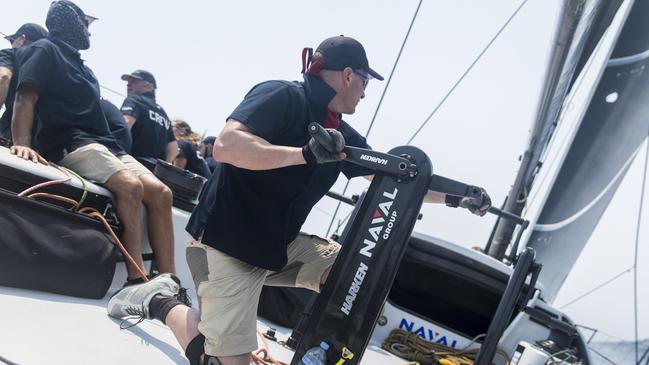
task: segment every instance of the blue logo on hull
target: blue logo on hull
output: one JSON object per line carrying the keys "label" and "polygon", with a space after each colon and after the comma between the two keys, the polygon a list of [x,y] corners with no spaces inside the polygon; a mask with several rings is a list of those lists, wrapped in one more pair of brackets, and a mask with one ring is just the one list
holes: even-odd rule
{"label": "blue logo on hull", "polygon": [[442,335],[438,332],[431,328],[426,328],[422,326],[415,328],[415,323],[408,321],[404,318],[402,318],[400,323],[399,328],[415,334],[420,337],[424,339],[435,343],[444,345],[452,348],[456,348],[457,344],[457,340],[453,340],[449,346],[446,336]]}

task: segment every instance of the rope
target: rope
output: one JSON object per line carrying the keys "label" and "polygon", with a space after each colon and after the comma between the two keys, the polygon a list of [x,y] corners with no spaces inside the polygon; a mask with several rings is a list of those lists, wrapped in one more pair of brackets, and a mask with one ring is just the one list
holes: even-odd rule
{"label": "rope", "polygon": [[[58,170],[61,171],[66,175],[67,175],[65,179],[52,180],[37,184],[17,194],[18,197],[22,197],[36,190],[46,187],[59,184],[63,184],[71,180],[71,177],[64,171],[60,169]],[[59,167],[51,163],[49,163],[50,165],[55,167],[57,168]]]}
{"label": "rope", "polygon": [[33,193],[28,196],[30,198],[36,199],[37,198],[44,198],[58,201],[63,202],[70,205],[74,207],[78,204],[75,200],[65,197],[57,195],[47,193],[43,193],[41,192],[39,193]]}
{"label": "rope", "polygon": [[494,36],[486,46],[479,54],[458,80],[419,127],[406,144],[410,144],[412,141],[430,120],[449,97],[459,85],[477,63],[495,41],[514,18],[526,3],[528,0],[523,0],[519,6],[505,23]]}
{"label": "rope", "polygon": [[105,218],[100,212],[93,208],[86,207],[79,210],[80,213],[83,213],[100,221],[104,226],[113,240],[114,244],[118,246],[122,254],[137,270],[139,275],[145,282],[149,281],[148,277],[141,267],[137,264],[130,254],[129,254],[124,246],[114,232],[112,228],[108,222]]}
{"label": "rope", "polygon": [[45,187],[68,182],[71,178],[69,173],[80,179],[84,190],[80,201],[78,202],[72,199],[58,195],[46,193],[33,193],[27,197],[44,198],[64,202],[73,206],[72,209],[96,219],[100,221],[104,226],[113,240],[113,243],[118,247],[125,258],[136,267],[138,273],[145,282],[148,281],[147,275],[127,251],[119,239],[106,219],[100,212],[93,208],[87,207],[79,209],[82,203],[85,199],[87,195],[87,186],[84,179],[74,172],[68,169],[60,167],[52,163],[48,163],[68,176],[64,179],[47,181],[33,186],[16,195],[22,198],[35,190]]}
{"label": "rope", "polygon": [[[99,220],[108,232],[114,243],[118,247],[125,258],[137,268],[139,274],[145,282],[149,280],[146,274],[135,261],[123,245],[104,216],[100,212],[93,208],[85,207],[78,210],[78,212]],[[73,199],[58,195],[48,193],[44,193],[33,193],[28,196],[30,198],[44,198],[63,202],[72,206],[71,209],[76,209],[79,205],[79,203]],[[39,187],[45,186],[44,182],[24,191],[26,192],[32,191]],[[54,181],[50,181],[47,183],[61,183],[61,180],[56,180]]]}
{"label": "rope", "polygon": [[83,203],[84,203],[87,196],[88,190],[87,183],[86,185],[86,180],[75,172],[71,170],[64,167],[61,167],[67,172],[75,177],[81,182],[83,191],[82,195],[78,203],[74,208],[75,211],[78,211]]}
{"label": "rope", "polygon": [[[422,365],[432,365],[436,364],[447,365],[473,365],[480,349],[456,349],[443,345],[430,342],[420,337],[414,333],[399,329],[394,329],[381,346],[385,350],[397,356],[420,363]],[[504,358],[505,363],[509,363],[510,359],[506,352],[499,348],[496,353]]]}

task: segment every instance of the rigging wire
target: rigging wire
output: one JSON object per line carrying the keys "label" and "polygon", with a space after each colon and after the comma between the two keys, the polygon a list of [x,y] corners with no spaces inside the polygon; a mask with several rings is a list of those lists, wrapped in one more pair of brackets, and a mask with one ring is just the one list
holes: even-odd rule
{"label": "rigging wire", "polygon": [[610,279],[590,290],[574,299],[565,304],[558,308],[562,309],[577,302],[587,296],[614,281],[623,275],[629,272],[635,268],[633,266],[628,268],[622,272],[616,275]]}
{"label": "rigging wire", "polygon": [[[508,19],[477,56],[471,64],[438,104],[413,135],[406,144],[410,144],[412,141],[430,120],[445,102],[464,79],[495,41],[516,16],[527,2],[527,0],[523,0],[521,3]],[[407,40],[411,29],[419,10],[422,0],[420,2],[414,15],[409,29],[404,40],[403,45]],[[367,137],[373,124],[377,113],[381,105],[385,91],[385,89],[378,105],[371,123],[366,134]],[[386,89],[392,77],[404,46],[402,45],[401,49],[388,79],[388,84],[386,84]],[[331,219],[326,235],[328,236],[335,219]],[[334,213],[334,217],[337,215],[341,203],[339,202]],[[350,184],[348,180],[343,190],[343,195]]]}
{"label": "rigging wire", "polygon": [[603,359],[607,361],[609,363],[615,365],[617,365],[617,363],[616,363],[606,356],[604,355],[600,352],[594,349],[593,347],[589,346],[588,349],[592,351]]}
{"label": "rigging wire", "polygon": [[437,105],[415,132],[406,144],[410,144],[412,141],[430,120],[450,96],[468,74],[486,52],[500,35],[509,24],[515,17],[527,2],[527,0],[523,0],[516,10],[512,14],[509,18],[479,54],[471,64],[443,98]]}
{"label": "rigging wire", "polygon": [[112,89],[100,84],[100,86],[101,88],[113,93],[124,98],[128,97],[127,96],[113,89]]}
{"label": "rigging wire", "polygon": [[642,183],[637,221],[636,233],[635,240],[634,269],[634,319],[635,341],[635,363],[639,364],[641,360],[638,359],[639,352],[638,345],[638,291],[637,284],[638,280],[637,273],[639,240],[642,217],[645,188],[646,187],[647,169],[649,158],[649,130],[648,132],[648,137],[646,141],[646,151]]}
{"label": "rigging wire", "polygon": [[[399,62],[406,43],[408,39],[420,9],[423,0],[419,0],[416,10],[412,18],[408,29],[400,48],[387,81],[375,110],[368,129],[365,134],[365,139],[368,136],[373,126],[379,110],[381,106],[396,69]],[[329,236],[330,231],[332,227],[342,202],[339,201],[336,207],[329,225],[327,231],[326,236]],[[343,189],[342,195],[345,194],[349,186],[349,181],[348,179]]]}

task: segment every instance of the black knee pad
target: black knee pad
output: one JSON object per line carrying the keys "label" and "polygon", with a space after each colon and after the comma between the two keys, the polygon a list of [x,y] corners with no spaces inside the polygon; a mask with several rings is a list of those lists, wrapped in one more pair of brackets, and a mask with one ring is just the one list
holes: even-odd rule
{"label": "black knee pad", "polygon": [[[201,365],[201,357],[205,351],[204,349],[205,339],[204,335],[200,334],[192,339],[188,345],[185,351],[185,355],[190,362],[190,365]],[[207,360],[207,356],[205,359]]]}

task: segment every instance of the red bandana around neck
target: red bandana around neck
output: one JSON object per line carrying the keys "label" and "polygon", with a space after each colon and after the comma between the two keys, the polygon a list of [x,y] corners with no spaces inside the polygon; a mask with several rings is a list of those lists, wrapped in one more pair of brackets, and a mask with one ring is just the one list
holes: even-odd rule
{"label": "red bandana around neck", "polygon": [[[310,75],[322,79],[319,73],[323,68],[324,66],[320,60],[311,63],[311,59],[313,52],[313,48],[304,48],[302,54],[302,73],[306,72]],[[340,125],[340,120],[341,114],[333,111],[327,108],[327,115],[323,125],[325,128],[329,128],[338,129]]]}

